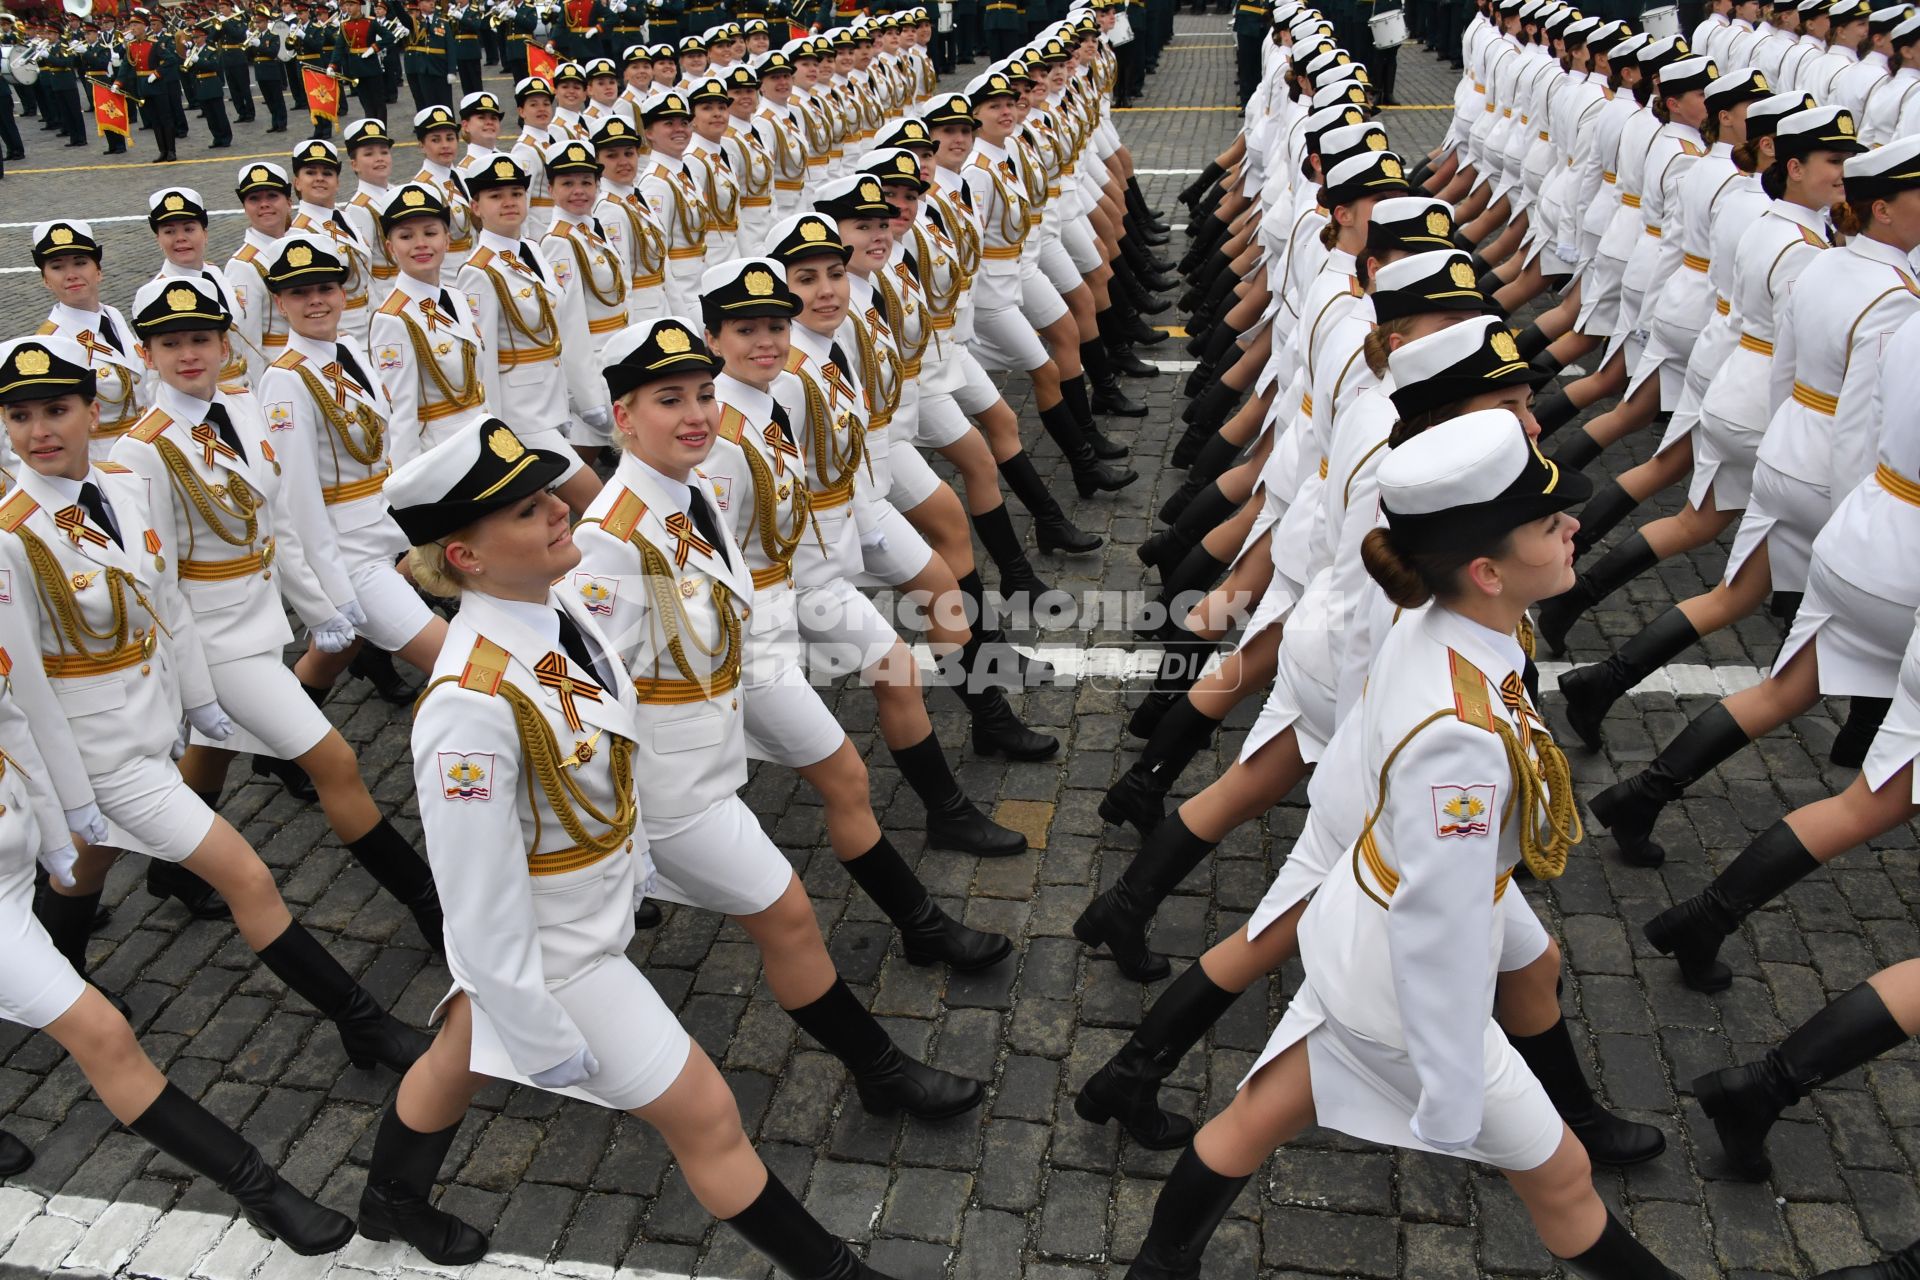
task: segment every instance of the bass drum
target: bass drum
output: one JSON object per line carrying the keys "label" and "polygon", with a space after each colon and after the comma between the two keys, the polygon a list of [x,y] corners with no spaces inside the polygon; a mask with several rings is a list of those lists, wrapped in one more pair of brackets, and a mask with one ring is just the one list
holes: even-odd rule
{"label": "bass drum", "polygon": [[6,78],[9,82],[23,86],[31,86],[37,81],[39,73],[37,63],[26,46],[15,46],[9,53],[4,67]]}
{"label": "bass drum", "polygon": [[1397,48],[1406,41],[1408,34],[1408,24],[1403,8],[1377,14],[1368,21],[1374,48],[1380,50]]}

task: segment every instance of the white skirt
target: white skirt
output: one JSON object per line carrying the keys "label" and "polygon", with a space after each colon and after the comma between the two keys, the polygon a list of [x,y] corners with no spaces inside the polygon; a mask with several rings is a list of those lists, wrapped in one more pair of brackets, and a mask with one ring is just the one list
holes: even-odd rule
{"label": "white skirt", "polygon": [[296,676],[277,652],[252,655],[208,666],[217,699],[236,728],[233,737],[216,743],[195,731],[192,743],[226,750],[252,752],[291,762],[316,747],[332,730],[332,725],[305,692]]}
{"label": "white skirt", "polygon": [[847,579],[837,578],[818,585],[799,587],[795,604],[795,622],[806,649],[806,669],[829,679],[864,671],[887,656],[900,639],[897,630],[870,599],[856,590]]}
{"label": "white skirt", "polygon": [[771,761],[796,770],[813,765],[835,753],[847,736],[798,666],[794,663],[769,683],[743,688],[743,720],[748,758]]}
{"label": "white skirt", "polygon": [[[1920,756],[1920,631],[1914,631],[1909,638],[1900,666],[1892,705],[1874,739],[1862,768],[1862,774],[1876,793],[1903,768]],[[1920,770],[1916,770],[1911,780],[1911,801],[1920,805]]]}
{"label": "white skirt", "polygon": [[1818,636],[1818,689],[1823,696],[1890,698],[1898,684],[1902,658],[1914,629],[1914,603],[1894,601],[1860,588],[1840,577],[1815,553],[1807,573],[1804,598],[1772,671],[1777,676],[1799,651]]}
{"label": "white skirt", "polygon": [[736,796],[729,796],[695,815],[673,818],[647,819],[644,794],[641,808],[655,874],[646,896],[734,916],[748,916],[767,909],[784,894],[794,874],[791,864],[765,834],[751,810]]}
{"label": "white skirt", "polygon": [[1069,306],[1037,262],[1030,264],[1023,260],[1020,287],[1020,310],[1036,331],[1047,328],[1069,313]]}
{"label": "white skirt", "polygon": [[1763,543],[1768,551],[1772,591],[1805,592],[1813,542],[1832,511],[1826,487],[1809,484],[1759,461],[1753,468],[1751,493],[1722,580],[1731,583],[1738,570]]}
{"label": "white skirt", "polygon": [[0,950],[7,958],[0,975],[0,1018],[37,1030],[43,1028],[67,1012],[82,995],[87,985],[56,948],[33,912],[35,859],[30,856],[9,857],[0,873]]}
{"label": "white skirt", "polygon": [[[858,584],[864,586],[898,586],[914,578],[930,563],[935,552],[897,507],[887,505],[880,517],[880,528],[885,540],[885,546],[862,546],[863,571],[858,577]],[[917,457],[916,453],[909,447],[898,452]]]}
{"label": "white skirt", "polygon": [[1735,424],[1703,407],[1692,433],[1694,444],[1694,467],[1688,490],[1688,500],[1697,510],[1703,508],[1710,494],[1718,512],[1745,510],[1750,501],[1756,457],[1763,434]]}
{"label": "white skirt", "polygon": [[[678,1078],[690,1054],[692,1041],[647,979],[624,956],[607,956],[582,972],[547,989],[582,1034],[599,1065],[595,1074],[580,1085],[546,1091],[629,1112],[656,1101]],[[469,996],[472,1019],[471,1070],[488,1076],[540,1088],[517,1070],[479,1000]]]}
{"label": "white skirt", "polygon": [[1034,326],[1019,307],[989,308],[983,306],[975,310],[973,353],[978,361],[989,370],[1028,372],[1042,367],[1052,358]]}
{"label": "white skirt", "polygon": [[189,788],[171,760],[144,758],[126,762],[109,773],[88,776],[97,804],[109,822],[109,844],[173,863],[185,861],[205,840],[215,821],[215,813]]}
{"label": "white skirt", "polygon": [[1478,1161],[1502,1170],[1523,1171],[1542,1166],[1561,1145],[1566,1127],[1542,1087],[1494,1021],[1488,1017],[1483,1035],[1485,1096],[1482,1130],[1465,1148],[1443,1152],[1418,1140],[1410,1127],[1422,1090],[1407,1051],[1369,1038],[1342,1025],[1326,1011],[1309,972],[1264,1051],[1242,1086],[1287,1048],[1302,1040],[1307,1043],[1317,1124],[1368,1142]]}

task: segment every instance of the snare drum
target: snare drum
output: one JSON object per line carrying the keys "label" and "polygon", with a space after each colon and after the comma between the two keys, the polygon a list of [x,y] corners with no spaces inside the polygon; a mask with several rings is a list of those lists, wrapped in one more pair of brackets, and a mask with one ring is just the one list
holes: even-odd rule
{"label": "snare drum", "polygon": [[1404,9],[1395,9],[1377,14],[1368,21],[1371,32],[1374,48],[1382,50],[1396,48],[1406,41],[1408,34],[1408,27]]}
{"label": "snare drum", "polygon": [[1643,28],[1651,42],[1671,36],[1677,36],[1682,32],[1677,6],[1670,5],[1647,10],[1642,16]]}

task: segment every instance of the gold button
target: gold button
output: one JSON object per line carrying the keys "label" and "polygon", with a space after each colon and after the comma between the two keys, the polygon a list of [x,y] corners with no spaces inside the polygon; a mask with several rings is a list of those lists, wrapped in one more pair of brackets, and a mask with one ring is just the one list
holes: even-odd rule
{"label": "gold button", "polygon": [[737,697],[732,699],[730,704],[731,708],[737,710],[739,706]]}
{"label": "gold button", "polygon": [[263,580],[271,580],[271,574],[270,570],[263,570],[262,573]]}
{"label": "gold button", "polygon": [[147,676],[151,674],[152,669],[150,664],[143,664],[141,668],[141,673],[143,676]]}

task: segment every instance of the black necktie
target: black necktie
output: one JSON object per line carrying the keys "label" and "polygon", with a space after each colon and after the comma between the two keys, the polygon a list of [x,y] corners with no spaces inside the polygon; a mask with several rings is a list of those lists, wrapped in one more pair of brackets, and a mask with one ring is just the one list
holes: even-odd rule
{"label": "black necktie", "polygon": [[604,240],[606,236],[603,225],[599,219],[596,217],[590,220],[593,231],[597,238]]}
{"label": "black necktie", "polygon": [[457,319],[457,313],[453,299],[449,291],[443,288],[438,293],[438,309],[450,320]]}
{"label": "black necktie", "polygon": [[361,392],[371,395],[371,386],[362,369],[346,344],[336,344],[336,358],[342,369],[353,381]]}
{"label": "black necktie", "polygon": [[714,549],[714,553],[724,564],[731,565],[731,561],[722,538],[717,520],[702,495],[696,482],[689,490],[689,514],[702,536]]}
{"label": "black necktie", "polygon": [[216,403],[210,406],[206,420],[215,427],[221,440],[242,460],[249,460],[249,456],[240,439],[224,406]]}
{"label": "black necktie", "polygon": [[99,330],[100,337],[116,350],[124,354],[124,348],[121,343],[116,327],[108,315],[103,310],[100,315]]}
{"label": "black necktie", "polygon": [[796,443],[791,428],[790,416],[783,406],[776,402],[772,409],[772,416],[773,420],[789,443]]}
{"label": "black necktie", "polygon": [[351,234],[351,228],[340,211],[336,209],[330,213],[330,222],[341,231]]}
{"label": "black necktie", "polygon": [[523,240],[518,246],[516,251],[520,259],[535,276],[543,278],[538,254]]}
{"label": "black necktie", "polygon": [[836,341],[830,345],[829,359],[836,369],[851,382],[851,370],[844,350]]}
{"label": "black necktie", "polygon": [[101,492],[95,484],[90,481],[82,484],[79,496],[79,503],[96,525],[112,537],[116,545],[124,547],[121,535]]}
{"label": "black necktie", "polygon": [[562,646],[572,663],[600,688],[605,687],[585,636],[571,617],[563,611],[556,610],[559,621],[559,633]]}

